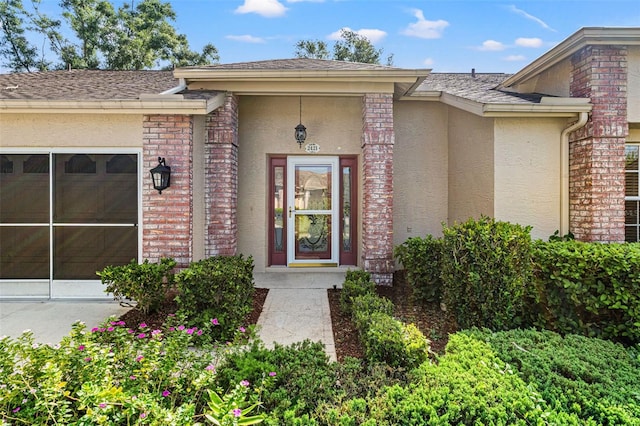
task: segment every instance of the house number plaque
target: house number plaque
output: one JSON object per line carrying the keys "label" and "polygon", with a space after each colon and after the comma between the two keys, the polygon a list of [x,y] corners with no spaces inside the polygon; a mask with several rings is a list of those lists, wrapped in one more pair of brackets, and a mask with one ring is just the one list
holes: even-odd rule
{"label": "house number plaque", "polygon": [[305,151],[308,153],[318,153],[320,150],[320,146],[317,144],[314,143],[310,143],[305,146]]}

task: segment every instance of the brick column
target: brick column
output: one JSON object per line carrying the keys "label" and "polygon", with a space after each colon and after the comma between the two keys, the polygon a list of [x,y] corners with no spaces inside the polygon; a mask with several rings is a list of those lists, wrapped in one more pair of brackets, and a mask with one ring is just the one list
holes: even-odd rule
{"label": "brick column", "polygon": [[[143,234],[142,250],[144,258],[156,263],[161,257],[171,257],[175,259],[179,267],[187,267],[192,259],[192,215],[193,178],[192,173],[193,121],[191,116],[177,115],[150,115],[143,117]],[[160,194],[154,190],[149,170],[158,165],[158,157],[165,157],[167,167],[171,167],[171,176],[170,187]]]}
{"label": "brick column", "polygon": [[391,285],[394,271],[393,250],[393,152],[394,141],[393,99],[391,94],[364,94],[363,99],[363,126],[361,143],[363,154],[363,206],[362,251],[362,265],[365,270],[370,272],[375,282],[381,285]]}
{"label": "brick column", "polygon": [[235,255],[237,251],[238,237],[237,219],[238,163],[238,97],[232,94],[227,94],[224,106],[214,111],[206,117],[205,168],[205,209],[207,234],[205,240],[205,255],[208,257],[216,255]]}
{"label": "brick column", "polygon": [[572,56],[572,71],[569,96],[590,98],[593,108],[590,119],[585,127],[571,134],[570,139],[570,229],[579,241],[624,242],[625,144],[628,133],[627,108],[627,48],[619,46],[587,46]]}

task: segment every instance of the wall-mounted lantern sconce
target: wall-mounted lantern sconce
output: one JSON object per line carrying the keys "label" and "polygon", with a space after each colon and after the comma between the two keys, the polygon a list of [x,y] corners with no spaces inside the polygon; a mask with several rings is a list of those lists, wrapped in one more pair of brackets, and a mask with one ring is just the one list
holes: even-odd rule
{"label": "wall-mounted lantern sconce", "polygon": [[300,124],[298,124],[295,128],[295,136],[296,142],[299,144],[300,150],[306,139],[307,134],[306,132],[306,128],[301,122],[301,104],[301,96],[300,98]]}
{"label": "wall-mounted lantern sconce", "polygon": [[165,165],[165,158],[158,157],[159,164],[157,166],[150,170],[151,175],[154,189],[158,190],[161,195],[162,191],[170,186],[170,180],[171,168]]}

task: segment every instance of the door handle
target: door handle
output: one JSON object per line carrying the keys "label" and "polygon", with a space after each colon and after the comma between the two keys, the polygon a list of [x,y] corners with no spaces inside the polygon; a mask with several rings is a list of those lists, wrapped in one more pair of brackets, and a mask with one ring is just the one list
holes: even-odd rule
{"label": "door handle", "polygon": [[292,208],[293,207],[289,207],[288,211],[289,213],[289,218],[291,218],[291,214],[293,210],[294,211]]}

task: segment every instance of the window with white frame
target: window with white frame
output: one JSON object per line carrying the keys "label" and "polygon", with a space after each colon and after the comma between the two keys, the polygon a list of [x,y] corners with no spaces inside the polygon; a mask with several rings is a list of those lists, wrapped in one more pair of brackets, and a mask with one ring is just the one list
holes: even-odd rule
{"label": "window with white frame", "polygon": [[625,241],[630,242],[636,242],[640,241],[640,184],[640,167],[639,163],[640,143],[627,144],[625,148],[625,155],[626,159],[625,166]]}

